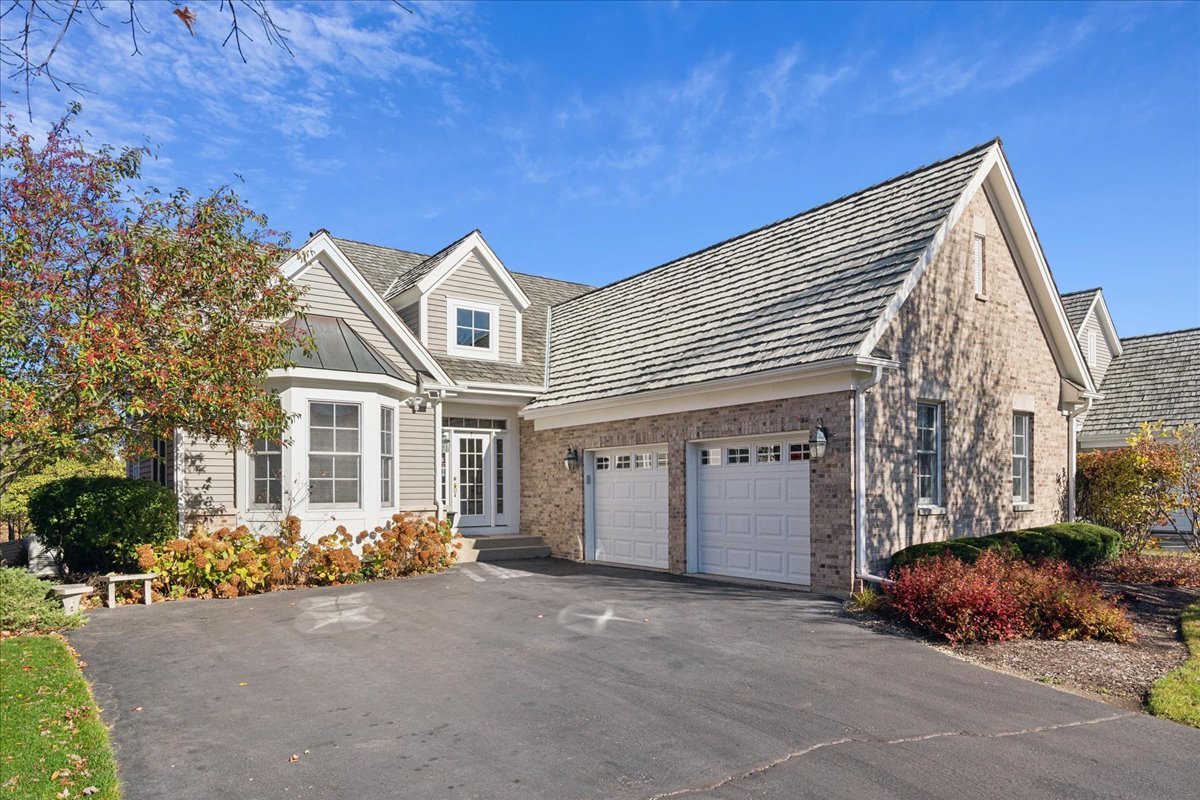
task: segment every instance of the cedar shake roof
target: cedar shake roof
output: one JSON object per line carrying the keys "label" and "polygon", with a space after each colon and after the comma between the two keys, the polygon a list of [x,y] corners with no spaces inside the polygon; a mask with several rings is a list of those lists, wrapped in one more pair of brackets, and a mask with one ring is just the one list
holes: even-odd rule
{"label": "cedar shake roof", "polygon": [[529,405],[530,409],[622,396],[855,355],[961,196],[995,142],[989,143],[585,294],[553,309],[549,389]]}
{"label": "cedar shake roof", "polygon": [[1062,294],[1061,299],[1065,311],[1073,332],[1078,334],[1086,316],[1101,288],[1094,288]]}
{"label": "cedar shake roof", "polygon": [[375,291],[382,296],[399,275],[414,270],[427,260],[429,256],[409,251],[379,246],[337,237],[331,237],[338,247],[346,255]]}
{"label": "cedar shake roof", "polygon": [[1133,433],[1144,422],[1163,422],[1169,426],[1190,422],[1200,424],[1200,328],[1121,339],[1123,354],[1112,362],[1099,389],[1104,396],[1085,415],[1082,433],[1084,437],[1126,435]]}

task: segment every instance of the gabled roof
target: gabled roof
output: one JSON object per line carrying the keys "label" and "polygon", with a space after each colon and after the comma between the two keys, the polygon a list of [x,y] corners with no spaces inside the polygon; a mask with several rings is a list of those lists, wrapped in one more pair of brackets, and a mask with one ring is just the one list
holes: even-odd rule
{"label": "gabled roof", "polygon": [[459,382],[507,384],[526,386],[542,386],[545,378],[545,352],[547,311],[550,307],[567,301],[593,288],[588,285],[514,272],[512,276],[532,302],[522,315],[522,359],[520,364],[513,364],[439,356],[439,361],[449,375]]}
{"label": "gabled roof", "polygon": [[1124,354],[1112,362],[1101,386],[1102,398],[1085,415],[1082,433],[1084,437],[1125,436],[1133,432],[1144,422],[1162,421],[1170,426],[1190,422],[1200,424],[1200,359],[1200,328],[1121,339]]}
{"label": "gabled roof", "polygon": [[1061,295],[1063,306],[1073,331],[1078,334],[1096,298],[1102,290],[1098,287],[1064,294]]}
{"label": "gabled roof", "polygon": [[394,248],[379,246],[338,237],[331,237],[344,254],[348,257],[374,290],[383,296],[399,274],[406,274],[420,265],[430,257],[422,254]]}
{"label": "gabled roof", "polygon": [[307,354],[299,347],[293,349],[289,357],[294,366],[340,371],[386,375],[398,379],[404,379],[400,372],[383,356],[361,337],[343,319],[311,314],[302,319],[293,318],[288,324],[291,329],[299,328],[301,333],[311,336],[313,343],[313,352]]}
{"label": "gabled roof", "polygon": [[549,389],[528,407],[534,409],[615,397],[825,361],[872,352],[877,325],[903,297],[906,281],[943,230],[946,221],[999,142],[995,141],[705,249],[573,299],[553,310]]}
{"label": "gabled roof", "polygon": [[405,272],[394,274],[392,283],[383,293],[386,300],[416,285],[422,278],[431,273],[469,237],[479,231],[473,230],[433,255],[426,258],[418,264]]}

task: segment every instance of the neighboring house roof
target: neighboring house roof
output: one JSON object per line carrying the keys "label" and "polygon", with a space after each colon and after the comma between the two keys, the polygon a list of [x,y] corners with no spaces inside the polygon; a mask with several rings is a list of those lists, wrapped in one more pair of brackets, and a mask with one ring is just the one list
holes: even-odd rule
{"label": "neighboring house roof", "polygon": [[625,395],[853,356],[864,346],[973,179],[996,142],[990,143],[715,245],[571,300],[553,310],[549,389],[528,407],[533,409]]}
{"label": "neighboring house roof", "polygon": [[1200,348],[1200,328],[1121,339],[1123,353],[1109,368],[1100,390],[1104,397],[1089,410],[1085,418],[1082,433],[1084,437],[1124,436],[1133,432],[1144,422],[1162,421],[1170,426],[1187,422],[1200,423]]}
{"label": "neighboring house roof", "polygon": [[294,366],[330,370],[387,375],[399,379],[404,378],[392,364],[360,336],[342,319],[319,315],[307,315],[303,320],[292,319],[289,324],[312,337],[314,348],[310,354],[305,354],[301,348],[294,348],[289,356]]}
{"label": "neighboring house roof", "polygon": [[450,376],[459,382],[512,384],[526,386],[543,386],[545,376],[545,351],[547,310],[552,306],[565,302],[590,290],[591,286],[544,277],[512,272],[512,277],[532,302],[522,315],[522,358],[520,364],[510,364],[479,360],[438,356],[439,362]]}
{"label": "neighboring house roof", "polygon": [[351,261],[375,291],[382,296],[399,276],[417,268],[430,257],[423,254],[387,247],[379,246],[337,237],[330,237]]}
{"label": "neighboring house roof", "polygon": [[1087,314],[1101,290],[1100,287],[1061,294],[1063,306],[1073,331],[1078,334],[1086,318]]}

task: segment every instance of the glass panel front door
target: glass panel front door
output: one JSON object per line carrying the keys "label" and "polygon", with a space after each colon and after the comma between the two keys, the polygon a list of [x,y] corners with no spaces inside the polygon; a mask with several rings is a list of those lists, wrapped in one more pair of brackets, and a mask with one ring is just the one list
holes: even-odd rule
{"label": "glass panel front door", "polygon": [[457,527],[486,527],[504,524],[505,451],[502,433],[455,431],[452,435],[452,447],[450,468],[451,500],[450,508],[457,512]]}

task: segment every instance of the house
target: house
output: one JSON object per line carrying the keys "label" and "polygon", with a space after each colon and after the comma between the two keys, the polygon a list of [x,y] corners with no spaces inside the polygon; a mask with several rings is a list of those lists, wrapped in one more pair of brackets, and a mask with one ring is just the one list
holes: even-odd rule
{"label": "house", "polygon": [[454,526],[471,538],[519,534],[538,537],[558,557],[798,585],[843,594],[885,567],[892,551],[912,543],[1048,523],[1065,517],[1073,479],[1074,419],[1097,393],[999,139],[598,289],[510,271],[476,230],[431,256],[316,234],[283,267],[286,276],[306,287],[307,324],[317,353],[268,378],[296,419],[285,445],[263,441],[241,454],[180,435],[155,463],[133,467],[177,488],[187,517],[267,528],[288,512],[302,517],[308,534],[373,526],[397,510],[453,515]]}
{"label": "house", "polygon": [[[1126,447],[1128,440],[1145,423],[1163,422],[1167,427],[1187,423],[1200,424],[1200,332],[1198,328],[1123,338],[1118,337],[1104,300],[1102,290],[1097,288],[1062,295],[1062,300],[1100,395],[1089,409],[1075,416],[1079,451]],[[1188,522],[1179,514],[1174,522],[1184,531]],[[1174,531],[1175,527],[1165,526],[1155,530]]]}

